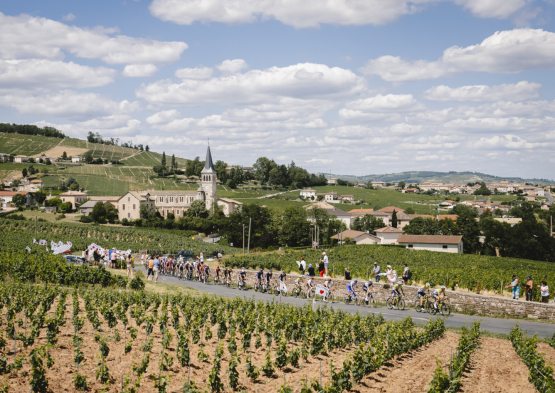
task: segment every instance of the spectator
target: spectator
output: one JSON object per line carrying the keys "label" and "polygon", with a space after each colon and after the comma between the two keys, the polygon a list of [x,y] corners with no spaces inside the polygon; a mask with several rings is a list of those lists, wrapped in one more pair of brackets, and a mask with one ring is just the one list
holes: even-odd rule
{"label": "spectator", "polygon": [[110,256],[111,264],[111,268],[114,269],[116,268],[116,263],[117,255],[118,257],[115,247],[112,251],[111,249]]}
{"label": "spectator", "polygon": [[525,295],[526,301],[532,301],[532,297],[533,285],[532,277],[530,275],[525,278],[527,278],[527,282],[525,284]]}
{"label": "spectator", "polygon": [[350,281],[351,279],[351,272],[350,272],[348,267],[345,268],[344,276],[345,280]]}
{"label": "spectator", "polygon": [[313,264],[309,264],[308,270],[308,274],[310,277],[314,277],[315,275],[315,271],[313,266],[311,265]]}
{"label": "spectator", "polygon": [[134,277],[133,266],[134,268],[133,259],[133,255],[131,254],[128,255],[127,264],[127,276],[128,278],[130,274],[132,280]]}
{"label": "spectator", "polygon": [[513,274],[512,276],[512,280],[511,284],[506,286],[506,288],[512,288],[513,295],[513,299],[518,300],[519,300],[520,292],[520,285],[519,280],[515,277],[517,276]]}
{"label": "spectator", "polygon": [[154,276],[153,271],[154,261],[152,255],[148,260],[147,278],[147,281],[151,275]]}
{"label": "spectator", "polygon": [[299,266],[299,270],[301,271],[302,275],[305,275],[306,269],[306,262],[304,257],[301,257],[301,260],[298,266]]}
{"label": "spectator", "polygon": [[85,247],[82,252],[82,258],[85,259],[87,254],[87,248]]}
{"label": "spectator", "polygon": [[320,260],[320,262],[323,262],[325,269],[325,273],[326,277],[329,277],[329,269],[328,271],[329,264],[329,260],[327,254],[326,256],[326,252],[323,252],[322,255],[323,255],[323,259]]}
{"label": "spectator", "polygon": [[404,263],[404,269],[403,273],[402,278],[405,283],[408,283],[408,281],[411,277],[410,271],[408,267],[407,263]]}
{"label": "spectator", "polygon": [[325,270],[324,261],[321,259],[318,266],[319,272],[320,277],[324,277]]}
{"label": "spectator", "polygon": [[378,282],[380,281],[380,268],[377,263],[378,262],[374,262],[374,267],[371,273],[375,275],[375,281]]}
{"label": "spectator", "polygon": [[549,297],[549,288],[546,281],[542,281],[541,284],[541,286],[537,286],[540,288],[542,300],[541,299],[542,303],[548,303]]}
{"label": "spectator", "polygon": [[158,257],[155,257],[154,261],[153,262],[153,273],[154,281],[156,284],[158,277],[160,263],[160,261]]}

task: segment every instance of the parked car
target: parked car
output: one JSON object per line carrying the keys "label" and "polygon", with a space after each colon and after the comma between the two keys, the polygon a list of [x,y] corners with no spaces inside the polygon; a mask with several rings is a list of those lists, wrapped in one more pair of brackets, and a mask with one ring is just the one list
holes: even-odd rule
{"label": "parked car", "polygon": [[84,259],[81,257],[73,255],[64,255],[64,257],[67,263],[80,264],[86,263],[85,259]]}

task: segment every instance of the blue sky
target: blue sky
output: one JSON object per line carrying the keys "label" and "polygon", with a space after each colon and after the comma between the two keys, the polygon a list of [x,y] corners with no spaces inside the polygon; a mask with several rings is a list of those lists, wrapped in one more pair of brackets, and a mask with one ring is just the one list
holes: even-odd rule
{"label": "blue sky", "polygon": [[84,138],[88,131],[150,145],[151,149],[188,158],[201,155],[209,137],[215,158],[249,167],[259,155],[270,157],[281,163],[293,161],[309,170],[358,175],[416,170],[477,171],[506,176],[553,178],[555,135],[555,53],[554,2],[537,0],[368,1],[274,0],[131,0],[86,2],[64,1],[25,1],[4,3],[0,8],[0,115],[3,122],[48,125],[61,129],[69,136]]}

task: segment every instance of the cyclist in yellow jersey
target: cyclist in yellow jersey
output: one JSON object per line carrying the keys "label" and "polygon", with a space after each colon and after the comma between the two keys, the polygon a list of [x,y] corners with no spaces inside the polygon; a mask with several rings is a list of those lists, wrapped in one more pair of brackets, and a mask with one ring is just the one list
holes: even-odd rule
{"label": "cyclist in yellow jersey", "polygon": [[394,298],[394,304],[393,309],[396,309],[396,305],[398,300],[399,299],[401,294],[404,296],[405,296],[403,288],[403,280],[401,279],[399,279],[397,283],[396,283],[392,292],[392,294]]}

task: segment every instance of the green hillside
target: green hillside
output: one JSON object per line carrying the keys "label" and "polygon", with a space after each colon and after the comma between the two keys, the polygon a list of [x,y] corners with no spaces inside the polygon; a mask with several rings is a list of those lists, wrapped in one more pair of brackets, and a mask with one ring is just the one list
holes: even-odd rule
{"label": "green hillside", "polygon": [[19,155],[24,155],[28,156],[38,154],[48,150],[58,145],[63,139],[57,138],[40,136],[15,134],[0,133],[0,153]]}

